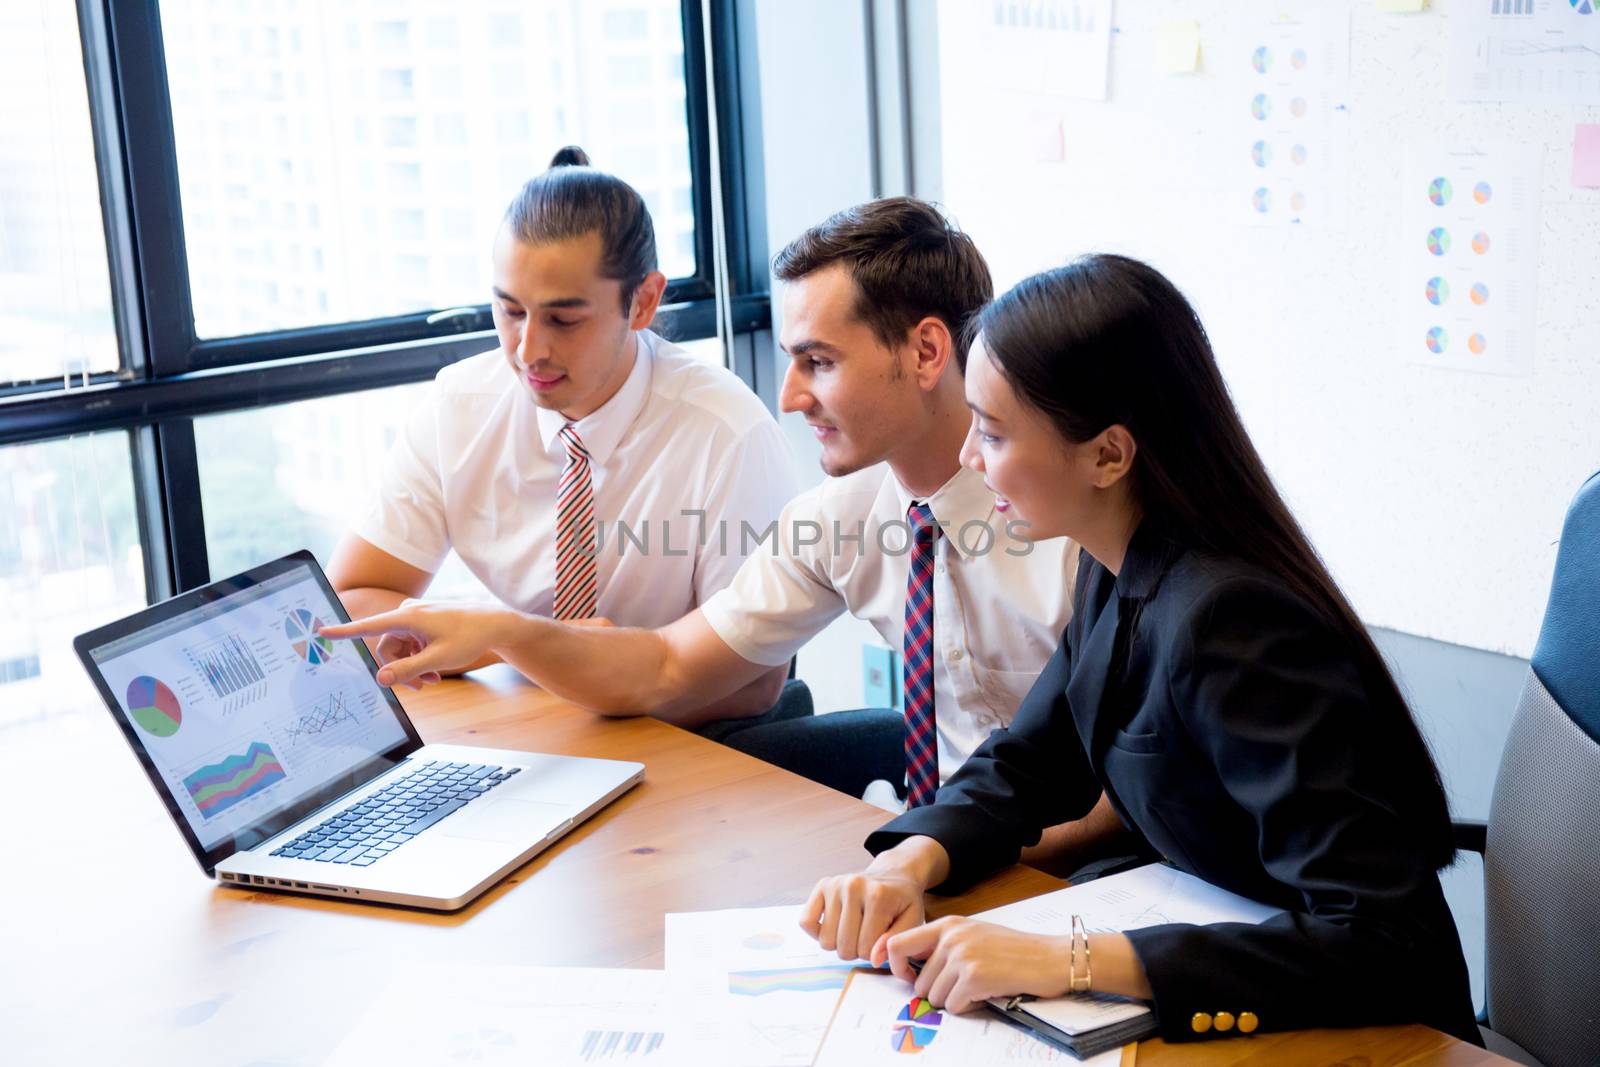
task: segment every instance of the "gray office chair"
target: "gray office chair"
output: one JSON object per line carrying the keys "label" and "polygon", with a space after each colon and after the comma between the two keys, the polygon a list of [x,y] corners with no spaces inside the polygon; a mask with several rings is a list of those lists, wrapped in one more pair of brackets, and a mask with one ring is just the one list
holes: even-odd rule
{"label": "gray office chair", "polygon": [[1550,596],[1528,675],[1499,766],[1487,823],[1456,823],[1457,845],[1483,854],[1486,910],[1486,1009],[1480,1021],[1487,1048],[1517,1061],[1547,1067],[1593,1067],[1600,1062],[1600,773],[1600,474],[1595,474],[1578,491],[1564,522]]}

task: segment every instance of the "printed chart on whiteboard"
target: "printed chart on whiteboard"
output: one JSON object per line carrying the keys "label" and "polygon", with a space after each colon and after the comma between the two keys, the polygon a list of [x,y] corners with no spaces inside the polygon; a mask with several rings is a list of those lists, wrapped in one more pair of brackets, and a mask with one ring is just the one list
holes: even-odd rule
{"label": "printed chart on whiteboard", "polygon": [[1411,363],[1492,374],[1525,375],[1532,374],[1538,238],[1539,150],[1515,144],[1412,148],[1403,177],[1404,219],[1398,261],[1409,265],[1402,285],[1401,348]]}
{"label": "printed chart on whiteboard", "polygon": [[1325,13],[1314,10],[1286,9],[1258,22],[1243,47],[1230,53],[1234,83],[1240,87],[1233,123],[1239,131],[1237,165],[1245,180],[1239,188],[1238,220],[1256,226],[1331,224],[1340,222],[1338,167],[1343,163],[1339,140],[1338,110],[1348,83],[1344,39],[1333,34]]}
{"label": "printed chart on whiteboard", "polygon": [[1107,99],[1113,12],[1112,0],[1032,0],[1025,2],[974,3],[969,0],[944,0],[940,7],[940,24],[978,44],[973,53],[984,58],[984,83],[993,88],[1030,95],[1102,100]]}
{"label": "printed chart on whiteboard", "polygon": [[1451,54],[1450,69],[1452,96],[1465,102],[1600,103],[1600,0],[1455,0],[1450,9]]}

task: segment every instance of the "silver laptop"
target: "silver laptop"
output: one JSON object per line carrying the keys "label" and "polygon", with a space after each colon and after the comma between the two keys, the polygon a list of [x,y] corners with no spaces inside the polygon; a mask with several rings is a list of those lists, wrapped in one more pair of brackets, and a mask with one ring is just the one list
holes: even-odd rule
{"label": "silver laptop", "polygon": [[362,642],[323,639],[319,626],[348,618],[310,552],[301,552],[190,592],[75,639],[76,651],[204,871],[226,884],[453,911],[459,909],[643,778],[643,764],[451,745],[424,745],[393,693],[375,682],[376,665]]}

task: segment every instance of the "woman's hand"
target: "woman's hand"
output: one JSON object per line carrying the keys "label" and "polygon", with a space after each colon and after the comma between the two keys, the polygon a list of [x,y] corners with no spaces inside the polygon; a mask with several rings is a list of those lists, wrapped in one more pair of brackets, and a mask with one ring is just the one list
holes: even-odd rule
{"label": "woman's hand", "polygon": [[386,686],[405,685],[413,689],[439,681],[442,673],[469,667],[508,636],[521,618],[516,612],[495,606],[409,599],[394,610],[349,623],[322,627],[318,633],[334,639],[380,637],[376,650],[382,667],[376,676],[379,683]]}
{"label": "woman's hand", "polygon": [[802,907],[800,926],[826,950],[836,950],[842,960],[870,959],[876,967],[886,961],[888,937],[920,925],[924,919],[923,896],[926,889],[943,881],[948,871],[948,856],[941,844],[929,837],[911,837],[879,855],[864,872],[822,879]]}
{"label": "woman's hand", "polygon": [[[963,917],[947,917],[887,938],[889,964],[896,975],[914,983],[914,992],[937,1006],[959,1014],[991,998],[1028,994],[1039,997],[1057,997],[1069,992],[1069,938],[1022,933],[1008,928]],[[920,974],[910,965],[913,960],[922,961]]]}
{"label": "woman's hand", "polygon": [[826,878],[820,881],[803,907],[800,926],[826,950],[836,950],[842,960],[871,958],[875,967],[883,965],[879,955],[888,936],[922,924],[924,887],[909,875],[897,872],[874,873],[870,870],[861,873]]}

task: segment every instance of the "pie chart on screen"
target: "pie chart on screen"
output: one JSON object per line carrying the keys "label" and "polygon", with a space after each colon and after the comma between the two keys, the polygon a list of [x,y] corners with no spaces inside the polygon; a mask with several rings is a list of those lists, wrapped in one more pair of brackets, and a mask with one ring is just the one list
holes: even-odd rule
{"label": "pie chart on screen", "polygon": [[154,677],[140,675],[130,682],[126,692],[126,705],[132,718],[145,731],[159,738],[170,737],[178,732],[182,721],[181,707],[175,695],[169,687]]}
{"label": "pie chart on screen", "polygon": [[284,624],[286,635],[296,654],[312,665],[321,665],[333,656],[333,641],[317,633],[323,621],[304,608],[297,608],[285,617]]}

